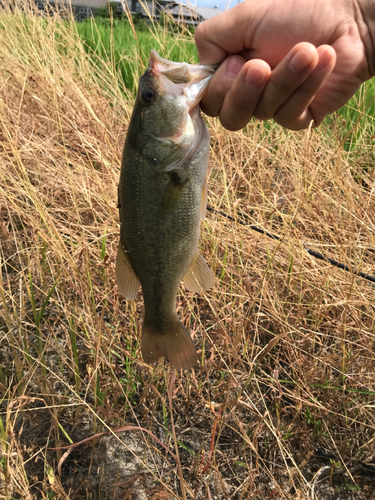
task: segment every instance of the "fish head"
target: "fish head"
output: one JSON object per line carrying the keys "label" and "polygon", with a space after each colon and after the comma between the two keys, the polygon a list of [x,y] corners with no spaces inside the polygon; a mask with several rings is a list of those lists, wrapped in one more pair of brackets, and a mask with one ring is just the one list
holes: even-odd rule
{"label": "fish head", "polygon": [[205,126],[199,111],[199,103],[215,70],[213,66],[194,65],[169,61],[160,57],[156,51],[151,51],[148,68],[140,79],[133,117],[137,125],[134,131],[133,140],[142,155],[149,161],[153,168],[159,171],[168,171],[178,167],[195,149],[199,143]]}

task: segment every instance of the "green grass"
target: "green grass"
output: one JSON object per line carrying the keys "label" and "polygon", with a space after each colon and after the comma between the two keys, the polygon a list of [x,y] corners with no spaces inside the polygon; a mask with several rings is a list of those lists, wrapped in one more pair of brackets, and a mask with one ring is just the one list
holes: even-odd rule
{"label": "green grass", "polygon": [[[356,94],[344,107],[340,109],[338,113],[342,118],[340,134],[342,138],[344,151],[354,152],[360,144],[360,147],[363,154],[363,147],[371,154],[371,161],[375,161],[375,157],[372,153],[375,145],[375,84],[374,79],[364,83]],[[327,117],[326,124],[332,123],[332,117]]]}
{"label": "green grass", "polygon": [[172,33],[159,24],[149,23],[145,29],[136,32],[136,40],[132,28],[127,19],[113,20],[100,18],[96,19],[92,18],[76,25],[77,32],[84,42],[85,49],[96,65],[101,66],[104,60],[107,65],[113,66],[115,71],[120,77],[126,89],[134,92],[137,87],[139,77],[146,67],[149,56],[151,50],[157,50],[164,58],[176,61],[198,62],[198,57],[192,34],[186,30],[182,32],[178,30]]}

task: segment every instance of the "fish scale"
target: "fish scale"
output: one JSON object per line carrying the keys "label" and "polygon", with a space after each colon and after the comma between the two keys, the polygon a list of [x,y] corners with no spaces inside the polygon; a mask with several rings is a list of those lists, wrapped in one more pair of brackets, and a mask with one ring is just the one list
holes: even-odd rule
{"label": "fish scale", "polygon": [[195,365],[197,358],[196,349],[185,326],[179,320],[176,313],[176,296],[182,278],[187,289],[193,291],[206,290],[214,285],[213,274],[198,251],[200,221],[205,211],[209,142],[208,130],[200,114],[199,102],[214,71],[212,67],[166,61],[152,50],[148,68],[140,80],[137,96],[129,126],[123,154],[119,186],[120,240],[116,268],[116,276],[120,291],[127,299],[134,300],[141,284],[143,294],[145,313],[142,328],[142,354],[145,362],[151,363],[163,357],[171,363],[172,367],[186,369]]}

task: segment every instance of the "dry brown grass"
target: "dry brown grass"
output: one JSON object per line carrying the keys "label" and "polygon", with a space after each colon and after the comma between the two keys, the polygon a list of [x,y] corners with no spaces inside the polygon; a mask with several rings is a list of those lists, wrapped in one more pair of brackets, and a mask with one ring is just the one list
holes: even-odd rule
{"label": "dry brown grass", "polygon": [[[318,130],[291,134],[272,124],[251,123],[244,132],[227,133],[216,120],[209,120],[212,140],[209,185],[209,206],[284,237],[281,243],[210,212],[202,227],[201,248],[217,279],[215,289],[203,295],[190,294],[182,288],[178,301],[179,313],[192,332],[202,358],[196,370],[178,375],[174,396],[175,421],[186,490],[189,498],[284,499],[374,499],[375,483],[375,341],[374,284],[307,255],[304,244],[353,268],[375,275],[374,257],[375,185],[372,150],[364,135],[352,154],[342,149],[342,124],[338,118]],[[71,25],[32,17],[25,23],[19,14],[0,13],[0,249],[1,280],[0,339],[0,498],[137,498],[167,499],[181,494],[176,466],[147,436],[122,433],[75,449],[66,459],[58,476],[58,463],[65,451],[49,449],[77,441],[100,431],[130,424],[148,428],[173,450],[166,392],[168,366],[147,367],[140,357],[140,327],[143,305],[141,295],[135,303],[126,303],[115,285],[114,267],[118,238],[117,186],[121,154],[132,104],[131,96],[124,94],[110,65],[103,71],[94,69]]]}

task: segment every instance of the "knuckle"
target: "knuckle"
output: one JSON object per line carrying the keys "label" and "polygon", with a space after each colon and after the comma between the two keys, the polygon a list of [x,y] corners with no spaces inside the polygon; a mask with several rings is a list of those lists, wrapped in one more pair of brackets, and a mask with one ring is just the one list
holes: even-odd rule
{"label": "knuckle", "polygon": [[266,111],[264,108],[258,107],[254,112],[254,116],[258,119],[264,121],[271,119],[274,115],[274,113],[270,111]]}
{"label": "knuckle", "polygon": [[212,100],[217,100],[221,102],[221,104],[231,90],[231,86],[232,82],[225,77],[225,75],[222,76],[220,70],[218,70],[218,73],[214,75],[212,80],[209,85],[205,98],[207,99],[208,94]]}
{"label": "knuckle", "polygon": [[222,107],[226,95],[221,93],[215,88],[210,89],[209,93],[206,94],[201,102],[201,108],[205,114],[213,117],[218,116]]}
{"label": "knuckle", "polygon": [[274,117],[275,122],[282,126],[283,127],[293,131],[298,131],[307,128],[309,124],[300,116],[298,117],[293,117],[289,114],[290,115],[280,114],[276,113]]}
{"label": "knuckle", "polygon": [[288,81],[282,78],[280,78],[273,82],[273,84],[275,89],[279,95],[289,95],[293,93],[295,91],[296,87],[294,82],[290,80]]}
{"label": "knuckle", "polygon": [[238,120],[234,119],[235,120],[231,119],[234,117],[229,117],[220,115],[219,118],[221,123],[223,127],[230,131],[236,131],[244,127]]}
{"label": "knuckle", "polygon": [[277,123],[284,128],[285,128],[292,131],[298,131],[304,129],[308,127],[301,125],[303,124],[298,124],[288,121],[281,120],[275,119],[276,124]]}
{"label": "knuckle", "polygon": [[219,115],[220,105],[219,103],[216,103],[216,105],[207,105],[207,104],[202,102],[201,107],[202,111],[207,115],[213,117],[215,117]]}

